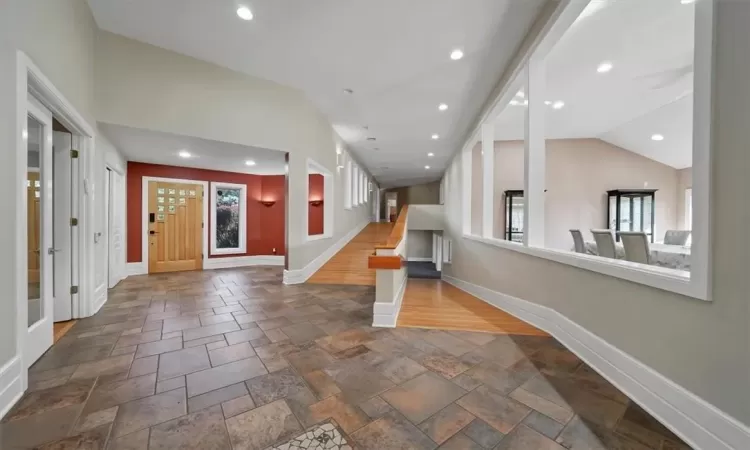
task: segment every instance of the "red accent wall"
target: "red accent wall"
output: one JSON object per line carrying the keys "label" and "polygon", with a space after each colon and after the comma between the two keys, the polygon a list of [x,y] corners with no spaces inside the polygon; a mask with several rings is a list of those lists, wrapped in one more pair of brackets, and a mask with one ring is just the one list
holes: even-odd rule
{"label": "red accent wall", "polygon": [[[243,184],[247,185],[247,252],[243,254],[221,255],[209,255],[209,258],[232,257],[256,255],[272,255],[271,248],[276,247],[278,255],[284,255],[284,182],[281,183],[281,219],[279,223],[277,212],[272,213],[264,206],[259,203],[263,195],[263,182],[267,179],[285,178],[281,176],[264,176],[171,166],[132,162],[128,162],[127,173],[127,262],[142,262],[142,221],[146,219],[142,217],[142,180],[144,176],[181,179],[187,180]],[[281,234],[281,245],[277,245],[277,241],[267,242],[264,230],[267,222],[273,220],[275,231]],[[210,183],[209,191],[205,193],[205,201],[210,201]],[[269,181],[269,189],[275,185]],[[210,227],[210,216],[206,226]]]}
{"label": "red accent wall", "polygon": [[[318,235],[324,233],[324,204],[314,206],[308,202],[308,235]],[[324,179],[323,175],[317,174],[309,174],[309,180],[308,201],[317,201],[324,200]]]}
{"label": "red accent wall", "polygon": [[262,176],[262,182],[261,201],[275,201],[272,206],[265,206],[261,205],[262,211],[262,223],[259,227],[261,239],[260,240],[259,254],[268,255],[273,254],[273,248],[277,249],[277,255],[285,255],[285,198],[286,180],[284,175],[277,176]]}

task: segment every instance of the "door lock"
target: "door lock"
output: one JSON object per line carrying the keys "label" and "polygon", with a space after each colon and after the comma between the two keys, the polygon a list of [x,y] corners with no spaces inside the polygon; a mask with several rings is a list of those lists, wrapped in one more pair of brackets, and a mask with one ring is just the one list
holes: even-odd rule
{"label": "door lock", "polygon": [[58,252],[61,252],[62,250],[63,249],[48,248],[48,254],[52,255]]}

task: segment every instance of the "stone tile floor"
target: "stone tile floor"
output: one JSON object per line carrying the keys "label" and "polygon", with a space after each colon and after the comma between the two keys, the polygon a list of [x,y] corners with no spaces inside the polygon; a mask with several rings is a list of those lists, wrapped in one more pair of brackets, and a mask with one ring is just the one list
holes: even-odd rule
{"label": "stone tile floor", "polygon": [[283,446],[314,426],[335,421],[348,445],[360,449],[590,449],[669,450],[690,448],[552,338],[403,328],[377,329],[370,327],[374,292],[370,287],[318,285],[283,286],[279,268],[246,268],[240,269],[131,277],[111,291],[106,305],[93,317],[81,320],[30,369],[30,389],[0,424],[0,448],[141,450],[145,449],[263,449]]}

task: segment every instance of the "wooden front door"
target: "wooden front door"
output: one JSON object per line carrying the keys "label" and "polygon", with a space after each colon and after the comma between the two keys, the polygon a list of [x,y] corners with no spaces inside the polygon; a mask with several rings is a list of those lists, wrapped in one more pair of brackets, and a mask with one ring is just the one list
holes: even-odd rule
{"label": "wooden front door", "polygon": [[144,220],[148,220],[149,236],[149,273],[201,270],[203,258],[202,220],[203,202],[203,186],[199,184],[191,184],[150,181],[149,186],[149,215]]}
{"label": "wooden front door", "polygon": [[27,246],[28,250],[28,283],[35,285],[36,296],[33,298],[39,298],[40,268],[40,256],[41,240],[40,231],[41,215],[40,192],[40,181],[39,172],[27,172],[27,236],[28,242]]}

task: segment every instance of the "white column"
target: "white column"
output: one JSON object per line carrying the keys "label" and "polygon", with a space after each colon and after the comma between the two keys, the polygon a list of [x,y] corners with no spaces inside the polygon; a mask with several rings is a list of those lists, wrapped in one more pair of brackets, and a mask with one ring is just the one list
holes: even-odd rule
{"label": "white column", "polygon": [[525,199],[524,220],[524,246],[544,247],[545,221],[545,167],[546,151],[545,118],[546,111],[545,98],[545,65],[542,57],[532,57],[528,64],[527,73],[526,93],[528,101],[525,129],[525,176],[524,195]]}
{"label": "white column", "polygon": [[494,195],[494,124],[491,123],[487,124],[483,124],[481,129],[482,147],[483,194],[482,201],[483,218],[482,221],[482,235],[486,238],[492,238],[494,225],[494,208],[495,208]]}

